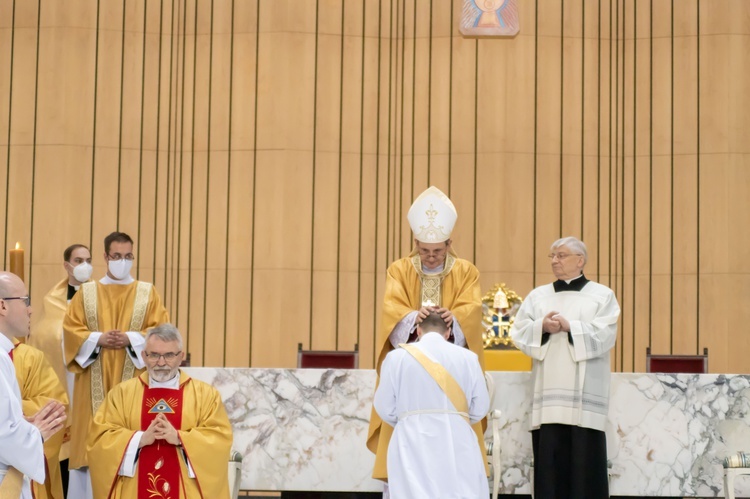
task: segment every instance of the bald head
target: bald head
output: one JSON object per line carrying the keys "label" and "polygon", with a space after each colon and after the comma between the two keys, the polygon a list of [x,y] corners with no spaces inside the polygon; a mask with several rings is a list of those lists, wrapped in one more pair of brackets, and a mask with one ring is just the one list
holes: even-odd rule
{"label": "bald head", "polygon": [[19,277],[9,272],[0,272],[0,332],[10,339],[14,337],[23,337],[28,336],[30,329],[30,325],[31,307],[26,305],[26,300],[29,296],[25,285]]}
{"label": "bald head", "polygon": [[8,296],[11,296],[10,291],[8,291],[19,287],[25,290],[25,286],[23,282],[19,277],[12,273],[3,270],[0,274],[0,298]]}

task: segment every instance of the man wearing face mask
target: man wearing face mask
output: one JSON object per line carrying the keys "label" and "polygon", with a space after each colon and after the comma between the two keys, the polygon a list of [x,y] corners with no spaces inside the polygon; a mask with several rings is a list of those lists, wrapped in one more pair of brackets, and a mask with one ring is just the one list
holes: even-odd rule
{"label": "man wearing face mask", "polygon": [[[88,247],[82,244],[73,244],[65,249],[63,254],[64,260],[63,265],[67,273],[67,277],[60,281],[46,294],[42,305],[41,312],[32,316],[32,333],[27,339],[27,343],[43,352],[48,362],[52,367],[71,401],[73,393],[74,374],[68,371],[65,366],[62,345],[62,322],[69,303],[82,284],[90,280],[93,269],[91,265],[92,258]],[[69,416],[66,422],[64,441],[60,450],[60,464],[63,489],[67,490],[70,425],[73,419]]]}
{"label": "man wearing face mask", "polygon": [[120,382],[138,376],[145,366],[141,356],[145,342],[144,338],[146,330],[169,320],[159,294],[150,283],[134,280],[130,274],[134,259],[132,238],[123,232],[113,232],[104,239],[104,256],[108,266],[107,275],[100,280],[85,283],[71,301],[63,322],[64,352],[67,367],[75,376],[71,414],[73,418],[71,433],[69,497],[92,498],[91,481],[89,476],[86,449],[86,439],[90,421],[109,391]]}

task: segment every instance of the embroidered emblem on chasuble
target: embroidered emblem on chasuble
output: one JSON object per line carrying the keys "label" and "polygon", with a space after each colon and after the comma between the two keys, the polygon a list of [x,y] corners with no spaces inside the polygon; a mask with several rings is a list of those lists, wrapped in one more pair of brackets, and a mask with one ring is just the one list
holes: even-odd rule
{"label": "embroidered emblem on chasuble", "polygon": [[[161,498],[165,499],[179,497],[181,477],[179,451],[177,447],[163,440],[156,440],[155,442],[140,449],[138,460],[138,499],[145,499]],[[176,430],[180,430],[181,426],[184,384],[179,390],[163,388],[150,388],[144,384],[144,390],[141,414],[141,430],[146,431],[154,419],[161,414],[172,424]]]}
{"label": "embroidered emblem on chasuble", "polygon": [[421,287],[421,306],[441,306],[441,285],[443,280],[450,272],[455,263],[455,259],[451,254],[447,254],[443,269],[440,273],[434,274],[425,274],[422,269],[421,257],[417,254],[412,257],[411,262],[414,268],[420,277]]}
{"label": "embroidered emblem on chasuble", "polygon": [[167,400],[163,399],[159,399],[151,398],[146,401],[146,406],[150,408],[148,412],[152,414],[172,414],[176,411],[172,408],[178,406],[178,400],[173,397]]}

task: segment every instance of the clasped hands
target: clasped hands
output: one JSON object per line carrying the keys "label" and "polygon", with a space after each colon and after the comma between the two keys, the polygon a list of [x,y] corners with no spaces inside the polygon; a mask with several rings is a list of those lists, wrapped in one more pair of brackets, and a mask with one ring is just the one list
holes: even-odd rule
{"label": "clasped hands", "polygon": [[43,440],[45,441],[64,427],[64,423],[67,418],[64,405],[57,400],[51,400],[45,406],[32,416],[25,417],[25,420],[37,427],[41,434]]}
{"label": "clasped hands", "polygon": [[570,322],[556,311],[550,311],[544,318],[542,331],[546,333],[565,333],[570,332]]}
{"label": "clasped hands", "polygon": [[452,312],[446,308],[435,306],[422,306],[418,311],[417,321],[416,319],[417,324],[421,323],[431,312],[437,312],[446,323],[449,329],[452,327],[454,318]]}
{"label": "clasped hands", "polygon": [[151,423],[146,431],[142,435],[139,444],[139,448],[152,444],[158,440],[163,440],[170,444],[177,446],[180,445],[180,441],[178,432],[168,420],[164,414],[158,414]]}
{"label": "clasped hands", "polygon": [[97,342],[97,345],[103,348],[116,349],[120,349],[124,348],[130,344],[130,340],[127,334],[117,330],[112,330],[101,334]]}

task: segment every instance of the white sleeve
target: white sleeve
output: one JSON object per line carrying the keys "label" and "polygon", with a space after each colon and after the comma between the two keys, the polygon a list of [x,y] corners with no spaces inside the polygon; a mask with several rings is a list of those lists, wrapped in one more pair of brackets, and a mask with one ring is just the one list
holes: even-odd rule
{"label": "white sleeve", "polygon": [[597,302],[597,309],[595,317],[591,320],[586,321],[580,320],[569,320],[573,345],[572,349],[575,361],[578,362],[604,356],[614,347],[617,337],[617,328],[620,311],[619,305],[613,291],[607,289],[605,295],[592,295],[589,299]]}
{"label": "white sleeve", "polygon": [[406,316],[398,322],[389,336],[389,340],[394,348],[398,348],[400,343],[406,343],[410,335],[416,327],[416,318],[419,312],[415,310],[406,315]]}
{"label": "white sleeve", "polygon": [[454,344],[458,346],[465,347],[466,345],[466,339],[464,334],[457,319],[454,318],[453,324],[452,331],[454,338]]}
{"label": "white sleeve", "polygon": [[44,483],[46,475],[42,436],[35,426],[24,419],[20,401],[12,386],[7,382],[11,376],[15,384],[15,375],[12,364],[4,351],[0,349],[0,355],[6,356],[0,363],[0,462],[8,466],[13,466],[26,476],[39,483]]}
{"label": "white sleeve", "polygon": [[473,370],[472,378],[473,382],[472,390],[472,394],[469,400],[469,416],[471,425],[483,419],[487,414],[490,408],[490,397],[484,375],[477,359],[472,361],[471,369]]}
{"label": "white sleeve", "polygon": [[81,346],[74,360],[83,368],[86,368],[94,362],[102,349],[97,344],[99,339],[103,333],[101,332],[91,332],[87,339]]}
{"label": "white sleeve", "polygon": [[184,448],[180,447],[179,450],[186,464],[189,479],[190,478],[196,478],[196,476],[191,464],[185,453]]}
{"label": "white sleeve", "polygon": [[544,360],[550,343],[543,343],[543,323],[544,315],[535,311],[536,298],[535,289],[527,297],[523,302],[516,315],[510,333],[514,343],[518,349],[533,359],[540,360]]}
{"label": "white sleeve", "polygon": [[382,420],[392,426],[395,426],[398,420],[396,393],[393,376],[394,362],[393,351],[386,356],[381,366],[380,378],[379,383],[373,398],[373,407]]}
{"label": "white sleeve", "polygon": [[137,369],[142,369],[146,367],[143,361],[141,353],[144,349],[145,345],[145,339],[141,333],[129,331],[125,333],[128,337],[130,341],[130,346],[125,349],[128,355]]}
{"label": "white sleeve", "polygon": [[139,446],[141,438],[144,432],[142,431],[136,431],[130,441],[122,460],[120,469],[118,473],[119,475],[129,477],[134,477],[136,469],[136,463],[138,455]]}

